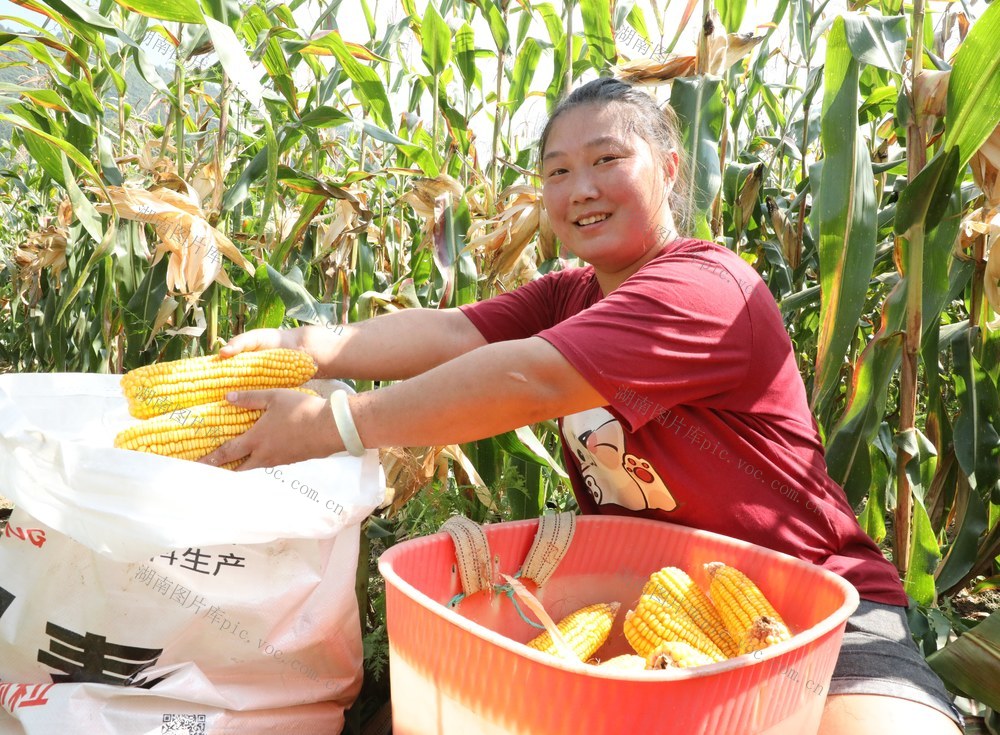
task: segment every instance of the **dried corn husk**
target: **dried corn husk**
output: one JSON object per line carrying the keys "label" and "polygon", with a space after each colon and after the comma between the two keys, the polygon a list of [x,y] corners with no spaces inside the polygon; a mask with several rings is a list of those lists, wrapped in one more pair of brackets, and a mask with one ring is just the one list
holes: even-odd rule
{"label": "dried corn husk", "polygon": [[726,70],[728,39],[718,11],[713,7],[705,17],[702,28],[702,38],[699,43],[696,65],[696,74],[721,76]]}
{"label": "dried corn husk", "polygon": [[492,277],[510,273],[528,245],[537,235],[539,239],[539,250],[543,257],[555,257],[555,237],[547,216],[542,217],[543,207],[540,192],[536,187],[528,185],[514,185],[500,194],[500,202],[509,202],[495,218],[474,222],[470,228],[469,233],[492,226],[492,230],[469,240],[466,246],[465,251],[480,249],[484,254]]}
{"label": "dried corn husk", "polygon": [[972,157],[970,163],[975,182],[983,192],[990,207],[995,208],[1000,207],[1000,157],[1000,127],[997,127],[986,141]]}
{"label": "dried corn husk", "polygon": [[461,197],[464,190],[460,182],[445,173],[433,178],[418,178],[411,181],[411,189],[400,197],[400,201],[410,204],[418,216],[424,220],[425,231],[429,232],[433,230],[433,225],[443,208],[440,200],[443,196],[449,199]]}
{"label": "dried corn husk", "polygon": [[696,58],[692,55],[681,55],[671,54],[662,62],[643,59],[639,59],[627,62],[616,67],[614,73],[617,78],[633,84],[655,84],[669,81],[675,78],[693,76],[696,68]]}
{"label": "dried corn husk", "polygon": [[388,490],[386,504],[391,504],[392,513],[396,513],[417,493],[436,477],[447,483],[449,469],[448,460],[452,461],[456,480],[459,485],[473,487],[479,500],[491,510],[497,510],[493,500],[474,466],[458,445],[449,445],[421,448],[408,448],[392,447],[379,450],[381,463],[384,471]]}
{"label": "dried corn husk", "polygon": [[222,268],[222,257],[228,258],[252,274],[254,270],[252,265],[227,237],[209,224],[196,200],[197,194],[185,195],[166,188],[159,188],[151,191],[120,187],[107,187],[111,202],[95,204],[99,212],[109,214],[114,210],[123,219],[145,222],[153,226],[157,235],[153,265],[168,253],[167,287],[169,292],[194,302],[213,281],[229,288],[235,288]]}
{"label": "dried corn husk", "polygon": [[67,230],[62,226],[48,225],[40,230],[30,233],[26,240],[14,250],[12,260],[19,270],[18,275],[20,280],[19,295],[27,303],[36,303],[41,294],[40,289],[41,272],[47,268],[51,269],[51,283],[58,290],[60,286],[59,276],[66,267]]}

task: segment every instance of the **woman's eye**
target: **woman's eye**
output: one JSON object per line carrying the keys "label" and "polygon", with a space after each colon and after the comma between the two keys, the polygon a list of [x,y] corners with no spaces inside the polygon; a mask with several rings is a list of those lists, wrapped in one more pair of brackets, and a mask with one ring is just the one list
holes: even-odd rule
{"label": "woman's eye", "polygon": [[548,175],[549,178],[560,174],[565,173],[565,169],[560,168],[558,169],[554,169],[549,172]]}
{"label": "woman's eye", "polygon": [[615,160],[620,157],[612,154],[602,155],[598,160],[598,164],[599,163],[612,160]]}

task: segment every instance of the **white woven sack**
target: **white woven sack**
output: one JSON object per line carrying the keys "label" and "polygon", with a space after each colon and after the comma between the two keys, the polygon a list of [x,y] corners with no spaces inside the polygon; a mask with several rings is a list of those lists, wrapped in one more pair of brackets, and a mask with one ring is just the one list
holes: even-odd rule
{"label": "white woven sack", "polygon": [[[362,660],[360,626],[354,589],[360,524],[383,500],[384,482],[375,451],[359,459],[343,454],[271,469],[235,473],[190,462],[113,449],[113,435],[132,423],[115,376],[53,374],[0,376],[0,491],[17,506],[0,541],[0,735],[71,732],[121,735],[159,733],[336,733],[343,726],[343,712],[360,689]],[[328,393],[331,383],[314,381],[309,387]]]}

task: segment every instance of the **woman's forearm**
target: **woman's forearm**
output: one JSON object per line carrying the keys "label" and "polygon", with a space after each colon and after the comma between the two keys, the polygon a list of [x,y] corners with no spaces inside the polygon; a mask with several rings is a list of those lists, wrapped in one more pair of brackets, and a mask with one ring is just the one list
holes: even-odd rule
{"label": "woman's forearm", "polygon": [[351,397],[351,408],[358,431],[366,447],[443,445],[481,439],[544,420],[604,405],[607,401],[549,344],[538,337],[483,346],[404,382]]}
{"label": "woman's forearm", "polygon": [[401,380],[417,375],[485,344],[485,340],[469,319],[458,310],[408,309],[348,325],[326,328],[313,326],[302,328],[302,346],[314,356],[319,364],[318,377],[376,380]]}

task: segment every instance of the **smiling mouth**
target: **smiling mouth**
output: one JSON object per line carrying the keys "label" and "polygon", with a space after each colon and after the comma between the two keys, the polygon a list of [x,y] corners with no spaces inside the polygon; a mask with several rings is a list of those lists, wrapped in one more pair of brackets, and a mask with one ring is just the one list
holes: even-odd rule
{"label": "smiling mouth", "polygon": [[610,214],[603,214],[582,218],[575,223],[577,227],[584,228],[604,221],[610,217]]}

